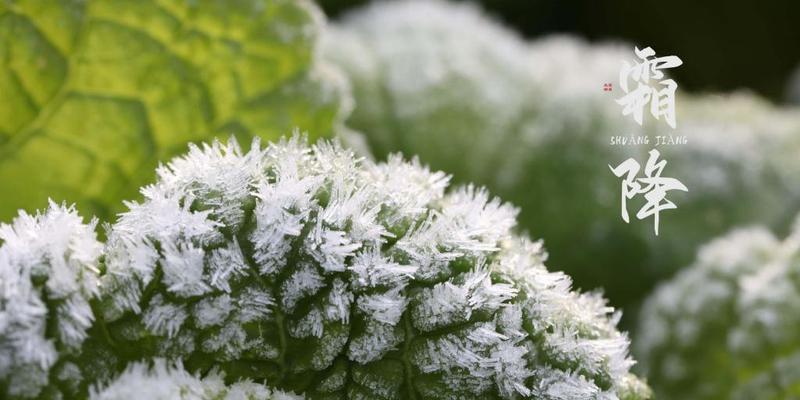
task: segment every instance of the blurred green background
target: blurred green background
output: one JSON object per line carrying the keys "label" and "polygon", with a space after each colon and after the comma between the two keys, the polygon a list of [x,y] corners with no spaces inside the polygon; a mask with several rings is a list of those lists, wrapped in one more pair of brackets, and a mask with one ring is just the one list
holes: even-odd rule
{"label": "blurred green background", "polygon": [[[453,174],[455,182],[486,185],[493,193],[521,208],[519,228],[544,241],[550,253],[549,268],[565,270],[582,290],[603,289],[614,306],[625,309],[624,325],[629,325],[641,300],[655,285],[691,262],[699,245],[742,224],[765,224],[783,236],[800,205],[799,165],[800,115],[795,108],[780,106],[795,61],[789,53],[766,58],[760,53],[780,44],[760,36],[768,33],[745,34],[729,23],[722,29],[690,23],[704,17],[702,11],[663,15],[594,2],[573,4],[488,2],[484,3],[414,2],[376,2],[370,5],[323,2],[333,19],[322,47],[326,58],[342,69],[351,82],[355,108],[347,120],[348,127],[363,132],[373,155],[379,159],[394,151],[419,156],[424,163]],[[684,64],[667,72],[679,85],[676,100],[678,127],[675,131],[648,114],[642,127],[623,115],[614,100],[620,94],[601,91],[604,82],[618,83],[621,61],[633,59],[633,45],[653,47],[659,56],[678,54]],[[684,135],[689,144],[659,147],[666,164],[665,176],[679,178],[690,190],[667,195],[679,209],[661,212],[659,237],[654,236],[652,219],[624,224],[619,215],[620,182],[606,168],[631,157],[643,164],[658,135]],[[653,144],[640,146],[611,146],[610,136],[650,135]],[[764,7],[756,13],[743,6],[738,11],[762,23],[780,10]],[[737,81],[725,78],[739,69],[748,76]],[[746,35],[741,46],[731,46],[730,39]],[[626,19],[646,18],[649,23],[627,24]],[[708,46],[702,41],[716,38],[724,45]],[[781,28],[780,19],[771,25],[773,34]],[[679,35],[670,33],[679,26],[687,31]],[[705,37],[701,40],[679,41],[684,37]],[[763,70],[749,69],[749,63],[757,63]],[[635,215],[634,200],[628,208]]]}
{"label": "blurred green background", "polygon": [[[679,0],[675,1],[650,0],[594,1],[568,0],[563,1],[539,0],[484,0],[476,2],[490,14],[529,39],[552,33],[571,33],[591,40],[608,39],[622,39],[631,43],[651,46],[660,54],[679,54],[685,64],[673,72],[682,89],[693,91],[726,91],[747,87],[777,102],[782,101],[786,94],[786,83],[793,70],[800,62],[800,25],[798,21],[800,1],[763,1],[759,2],[714,0],[706,1]],[[317,0],[328,16],[335,18],[361,5],[368,4],[368,0]]]}

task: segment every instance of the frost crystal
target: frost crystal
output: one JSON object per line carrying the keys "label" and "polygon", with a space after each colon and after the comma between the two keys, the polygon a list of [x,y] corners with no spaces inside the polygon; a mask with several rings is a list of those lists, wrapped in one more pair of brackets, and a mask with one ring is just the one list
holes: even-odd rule
{"label": "frost crystal", "polygon": [[112,381],[101,387],[91,387],[90,400],[125,400],[135,398],[153,400],[301,400],[301,397],[246,380],[239,381],[227,386],[224,381],[224,375],[214,372],[202,378],[186,371],[181,363],[172,364],[162,359],[155,359],[151,366],[141,363],[135,363],[128,366],[122,374]]}
{"label": "frost crystal", "polygon": [[[321,142],[311,146],[299,135],[262,148],[257,141],[245,152],[234,141],[190,148],[190,153],[159,168],[159,181],[143,189],[144,201],[135,204],[110,228],[105,257],[107,271],[101,279],[104,327],[118,348],[137,349],[136,358],[168,357],[182,360],[188,371],[208,371],[213,366],[232,380],[248,378],[314,398],[417,398],[446,399],[475,397],[561,399],[589,392],[601,399],[647,399],[647,388],[629,373],[628,339],[614,327],[618,317],[598,295],[573,292],[568,276],[546,271],[542,247],[513,233],[517,210],[477,187],[466,186],[447,192],[449,176],[393,155],[385,164],[361,160],[335,143]],[[116,396],[139,379],[163,382],[163,390],[207,398],[197,377],[157,363],[152,371],[142,366],[130,367],[120,380],[94,395]]]}
{"label": "frost crystal", "polygon": [[738,229],[706,245],[700,252],[694,264],[682,272],[672,281],[661,286],[648,300],[643,308],[636,349],[657,393],[665,398],[714,399],[718,398],[753,399],[757,398],[786,399],[794,397],[800,376],[796,374],[800,349],[796,341],[800,334],[800,235],[798,230],[781,242],[764,228]]}
{"label": "frost crystal", "polygon": [[[94,319],[89,301],[98,294],[98,263],[103,246],[96,238],[95,229],[96,221],[85,224],[74,208],[52,203],[45,212],[30,216],[23,212],[10,224],[0,224],[0,338],[0,386],[7,397],[37,397],[47,385],[65,381],[74,381],[74,375],[68,372],[75,368],[69,361],[85,339]],[[57,375],[53,382],[49,381],[50,374]],[[59,390],[50,386],[48,393]]]}

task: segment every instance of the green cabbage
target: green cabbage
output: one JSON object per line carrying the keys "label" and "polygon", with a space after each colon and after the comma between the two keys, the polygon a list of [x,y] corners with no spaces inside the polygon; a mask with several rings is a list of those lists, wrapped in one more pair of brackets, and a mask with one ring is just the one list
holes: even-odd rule
{"label": "green cabbage", "polygon": [[[22,213],[11,225],[0,225],[0,269],[4,284],[0,286],[0,386],[10,398],[84,398],[87,392],[117,399],[140,384],[142,393],[191,392],[218,383],[254,382],[315,399],[442,399],[634,400],[651,398],[648,386],[630,373],[629,340],[616,326],[620,315],[597,293],[572,291],[570,277],[546,268],[543,246],[513,232],[518,210],[470,184],[449,190],[449,176],[395,156],[383,164],[360,160],[339,145],[322,140],[313,146],[297,136],[262,148],[257,141],[244,153],[234,141],[197,147],[158,169],[157,183],[142,188],[143,201],[126,203],[129,209],[111,226],[101,253],[91,225],[82,224],[73,209],[55,206],[34,218]],[[151,372],[140,362],[167,358],[183,365],[186,371],[157,362]],[[271,394],[267,387],[250,387],[254,393]]]}

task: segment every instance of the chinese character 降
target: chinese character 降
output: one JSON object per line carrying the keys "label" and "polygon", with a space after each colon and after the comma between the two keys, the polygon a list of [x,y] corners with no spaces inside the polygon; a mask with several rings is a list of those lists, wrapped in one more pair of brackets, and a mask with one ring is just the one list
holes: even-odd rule
{"label": "chinese character \u964d", "polygon": [[627,201],[642,193],[646,203],[636,214],[637,218],[641,220],[650,216],[654,216],[654,231],[658,236],[659,228],[659,211],[678,208],[674,203],[666,199],[667,192],[671,190],[679,190],[688,192],[687,187],[676,178],[661,177],[662,172],[667,163],[666,160],[658,160],[660,153],[655,148],[649,152],[649,158],[646,164],[644,177],[637,177],[640,171],[640,164],[632,158],[627,159],[616,167],[609,166],[614,175],[620,178],[624,176],[622,183],[621,208],[621,217],[628,224],[629,218],[627,207]]}

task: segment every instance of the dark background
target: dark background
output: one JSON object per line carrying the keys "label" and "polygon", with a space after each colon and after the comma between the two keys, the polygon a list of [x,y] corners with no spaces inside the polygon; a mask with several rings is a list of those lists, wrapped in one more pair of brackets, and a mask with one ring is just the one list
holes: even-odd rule
{"label": "dark background", "polygon": [[[584,1],[554,0],[478,0],[489,14],[502,21],[526,37],[533,38],[550,33],[572,33],[592,40],[621,39],[637,45],[651,46],[660,55],[678,55],[684,62],[682,66],[670,72],[680,83],[682,89],[698,92],[709,91],[726,91],[743,88],[748,88],[778,103],[785,101],[787,83],[794,68],[800,64],[800,1],[688,0],[631,0],[613,1],[591,0]],[[317,0],[332,20],[354,8],[370,2],[366,0]]]}

